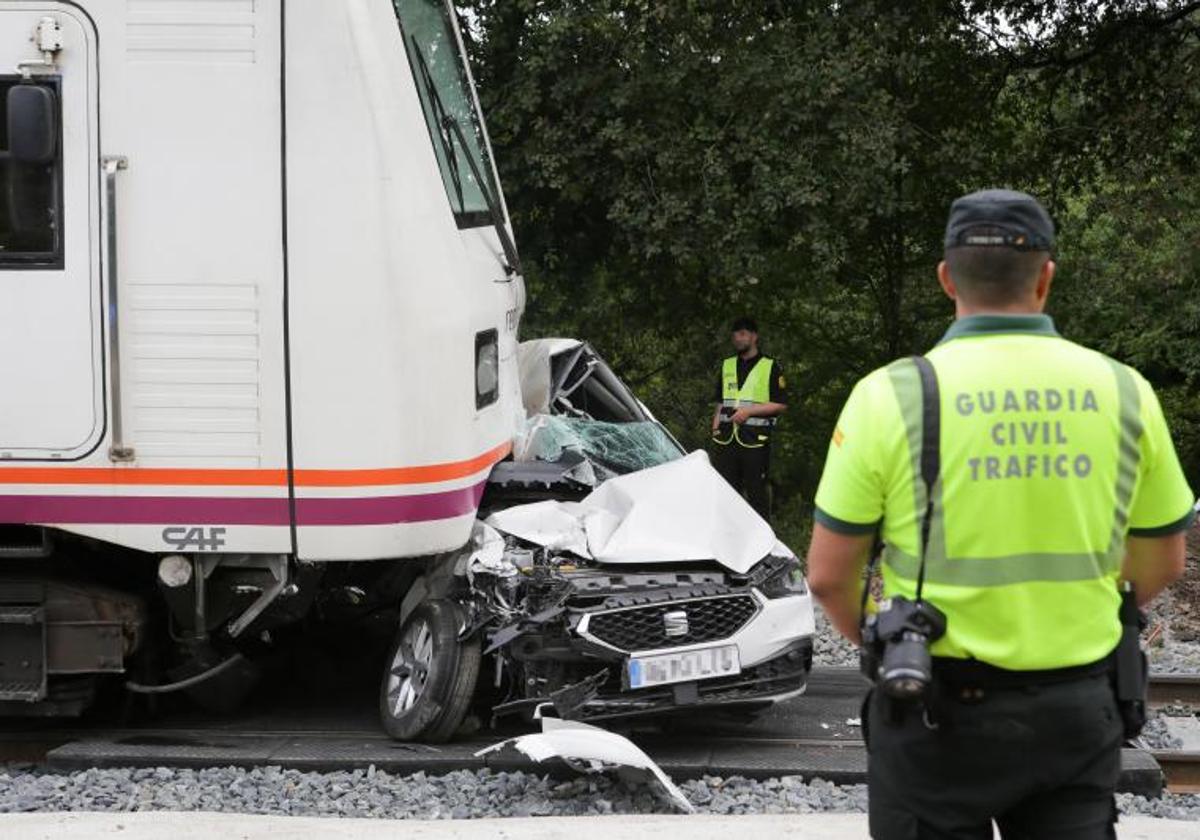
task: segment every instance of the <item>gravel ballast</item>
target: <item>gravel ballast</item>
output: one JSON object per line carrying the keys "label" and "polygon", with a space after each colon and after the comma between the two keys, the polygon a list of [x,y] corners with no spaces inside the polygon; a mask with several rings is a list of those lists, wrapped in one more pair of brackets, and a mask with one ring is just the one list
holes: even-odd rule
{"label": "gravel ballast", "polygon": [[[164,768],[88,770],[65,774],[15,768],[0,771],[0,812],[179,810],[291,815],[429,819],[589,815],[619,813],[673,813],[675,809],[649,785],[630,785],[602,774],[563,780],[522,772],[458,771],[439,776],[420,774],[398,776],[372,769],[329,773],[306,772],[270,767],[245,770],[229,767],[198,770]],[[797,777],[759,781],[739,778],[706,778],[681,782],[680,787],[699,812],[712,814],[864,812],[866,804],[866,786],[838,786],[818,780],[806,784]]]}
{"label": "gravel ballast", "polygon": [[1183,578],[1173,584],[1151,604],[1147,612],[1149,623],[1149,637],[1153,640],[1147,649],[1152,671],[1166,673],[1200,673],[1200,518],[1188,533],[1186,566]]}
{"label": "gravel ballast", "polygon": [[816,632],[814,636],[814,667],[859,667],[859,649],[834,630],[823,610],[818,606],[814,605]]}
{"label": "gravel ballast", "polygon": [[1183,748],[1182,740],[1175,736],[1170,732],[1167,719],[1163,716],[1152,713],[1148,718],[1139,739],[1147,750],[1177,750]]}
{"label": "gravel ballast", "polygon": [[[522,772],[460,771],[438,776],[421,773],[401,777],[372,769],[330,773],[306,772],[269,767],[246,770],[229,767],[198,770],[162,768],[89,770],[63,774],[11,766],[0,770],[0,813],[83,811],[198,811],[299,816],[361,817],[396,819],[455,819],[497,817],[569,816],[674,812],[649,786],[628,784],[606,776],[588,776],[564,781]],[[839,786],[819,780],[805,782],[795,776],[764,780],[706,777],[678,785],[699,813],[723,815],[838,812],[865,813],[868,797],[864,785]],[[1200,821],[1200,795],[1168,795],[1156,800],[1121,793],[1117,800],[1121,813]]]}

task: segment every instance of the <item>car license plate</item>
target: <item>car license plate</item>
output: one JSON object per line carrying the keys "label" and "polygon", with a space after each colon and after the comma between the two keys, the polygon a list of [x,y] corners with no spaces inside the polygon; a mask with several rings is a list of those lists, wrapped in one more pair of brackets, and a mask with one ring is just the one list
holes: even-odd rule
{"label": "car license plate", "polygon": [[630,658],[628,665],[629,686],[633,689],[661,685],[701,680],[738,674],[741,670],[737,645],[723,645],[680,652]]}

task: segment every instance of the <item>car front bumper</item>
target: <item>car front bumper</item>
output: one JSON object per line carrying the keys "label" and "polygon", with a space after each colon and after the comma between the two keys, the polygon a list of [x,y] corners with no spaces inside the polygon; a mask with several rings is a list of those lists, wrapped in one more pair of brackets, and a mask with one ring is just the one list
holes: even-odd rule
{"label": "car front bumper", "polygon": [[[810,594],[769,599],[754,589],[733,593],[726,592],[709,597],[662,601],[656,604],[583,612],[571,633],[574,650],[604,663],[604,670],[596,675],[591,689],[578,692],[571,702],[551,701],[562,715],[591,720],[669,713],[699,708],[732,710],[765,706],[804,692],[812,662],[814,620]],[[720,627],[702,624],[692,636],[703,636],[703,641],[679,644],[662,644],[663,638],[654,638],[650,644],[633,644],[646,612],[696,611],[702,602],[751,597],[755,611],[731,633],[722,636]],[[727,645],[737,646],[740,669],[736,674],[637,688],[630,687],[628,675],[629,659],[680,653]]]}

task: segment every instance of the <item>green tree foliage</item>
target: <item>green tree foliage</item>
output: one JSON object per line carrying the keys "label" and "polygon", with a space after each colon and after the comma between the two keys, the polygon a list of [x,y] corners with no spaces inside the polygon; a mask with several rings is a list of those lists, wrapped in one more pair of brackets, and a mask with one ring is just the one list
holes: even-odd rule
{"label": "green tree foliage", "polygon": [[531,292],[525,335],[569,334],[590,339],[687,445],[704,446],[718,361],[727,351],[727,323],[737,314],[754,313],[762,325],[765,348],[787,365],[793,401],[774,454],[777,506],[795,529],[807,510],[836,415],[853,382],[875,366],[931,346],[953,316],[933,281],[946,211],[955,196],[987,185],[1032,190],[1048,203],[1062,230],[1054,312],[1068,335],[1141,367],[1160,389],[1193,482],[1200,487],[1200,307],[1195,273],[1200,267],[1200,183],[1196,176],[1198,3],[1080,0],[1068,2],[818,2],[751,0],[459,0],[476,74]]}

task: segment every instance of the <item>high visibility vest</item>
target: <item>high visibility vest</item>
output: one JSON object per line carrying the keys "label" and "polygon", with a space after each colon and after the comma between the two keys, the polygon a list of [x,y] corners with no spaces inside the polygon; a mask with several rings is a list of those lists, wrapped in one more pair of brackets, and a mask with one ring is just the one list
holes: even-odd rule
{"label": "high visibility vest", "polygon": [[[928,355],[940,385],[940,474],[933,488],[934,515],[926,558],[924,597],[943,611],[949,620],[946,635],[931,647],[934,655],[977,660],[1009,670],[1043,670],[1093,663],[1111,653],[1120,638],[1118,579],[1127,535],[1160,536],[1189,527],[1194,499],[1173,448],[1162,412],[1151,386],[1137,372],[1094,351],[1061,339],[1047,316],[981,315],[961,319]],[[881,529],[885,547],[882,563],[884,595],[914,597],[919,564],[919,524],[926,506],[926,491],[920,476],[922,397],[919,374],[912,360],[902,360],[872,373],[856,386],[839,419],[816,498],[817,521],[840,533],[865,534]]]}
{"label": "high visibility vest", "polygon": [[738,408],[748,405],[770,402],[770,386],[774,363],[772,359],[762,355],[751,369],[744,382],[739,387],[737,372],[738,356],[724,359],[722,370],[722,389],[721,422],[713,441],[721,445],[734,443],[747,448],[757,448],[769,443],[770,433],[776,418],[751,417],[739,427],[728,420]]}

